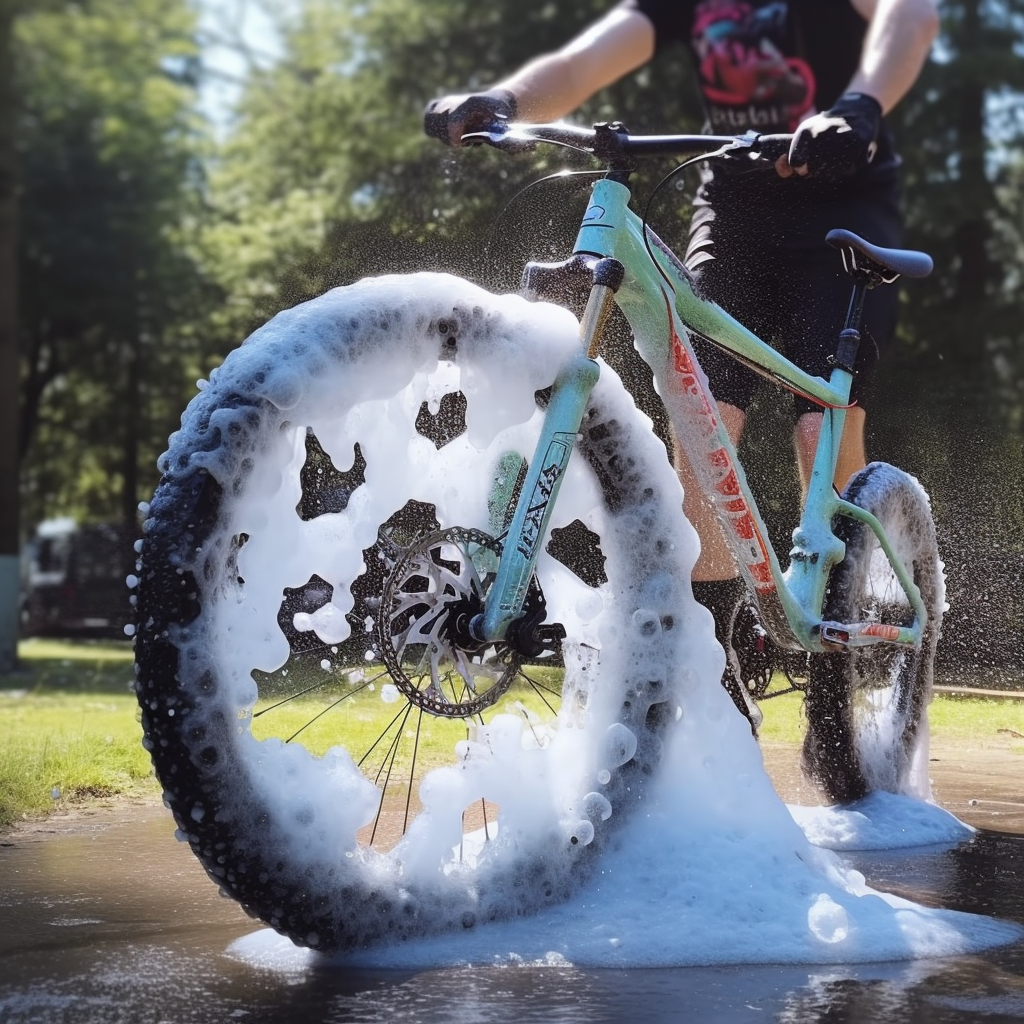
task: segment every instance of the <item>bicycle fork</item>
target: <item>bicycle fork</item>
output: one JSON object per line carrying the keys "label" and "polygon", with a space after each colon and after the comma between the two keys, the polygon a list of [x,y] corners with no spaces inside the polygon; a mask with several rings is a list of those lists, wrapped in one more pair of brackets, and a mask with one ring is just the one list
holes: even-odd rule
{"label": "bicycle fork", "polygon": [[[529,588],[561,483],[592,391],[599,377],[599,366],[596,361],[605,324],[624,272],[622,265],[613,258],[598,260],[592,269],[592,285],[580,329],[581,348],[560,370],[554,382],[542,429],[509,526],[496,577],[483,611],[471,620],[469,628],[474,639],[482,642],[504,639],[517,631],[514,624],[521,620]],[[528,646],[534,641],[530,635],[512,635],[515,646]],[[526,633],[532,632],[540,620],[524,623]]]}

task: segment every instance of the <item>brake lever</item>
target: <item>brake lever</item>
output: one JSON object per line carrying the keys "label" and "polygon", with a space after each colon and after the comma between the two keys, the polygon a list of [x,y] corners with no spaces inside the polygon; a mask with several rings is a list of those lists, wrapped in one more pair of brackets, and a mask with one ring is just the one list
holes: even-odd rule
{"label": "brake lever", "polygon": [[745,157],[750,165],[766,164],[774,165],[779,157],[788,153],[793,135],[783,134],[762,134],[749,130],[743,135],[737,137],[713,156],[741,162]]}
{"label": "brake lever", "polygon": [[513,153],[528,152],[534,150],[537,145],[537,140],[519,130],[513,125],[506,123],[496,123],[486,130],[466,133],[461,138],[461,144],[469,146],[489,145]]}

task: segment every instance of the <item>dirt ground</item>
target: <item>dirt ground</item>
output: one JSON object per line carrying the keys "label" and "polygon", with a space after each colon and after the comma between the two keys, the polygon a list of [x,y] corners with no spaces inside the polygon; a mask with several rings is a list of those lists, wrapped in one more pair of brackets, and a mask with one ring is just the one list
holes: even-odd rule
{"label": "dirt ground", "polygon": [[[933,799],[961,820],[975,827],[1024,835],[1024,745],[1011,737],[988,740],[983,746],[932,738],[930,755]],[[0,846],[6,841],[37,841],[50,835],[92,830],[132,818],[144,808],[148,812],[159,805],[159,798],[154,796],[98,800],[57,809],[47,817],[23,822],[7,835],[0,834]],[[799,765],[799,748],[791,745],[762,743],[766,769],[780,797],[788,804],[815,805],[822,802],[816,791],[802,776]]]}
{"label": "dirt ground", "polygon": [[[1008,739],[1004,742],[992,741],[981,746],[933,738],[930,747],[930,774],[934,800],[961,820],[977,828],[1024,834],[1024,747]],[[782,799],[788,804],[813,805],[822,802],[815,790],[802,776],[799,765],[799,750],[796,746],[762,744],[766,769]]]}

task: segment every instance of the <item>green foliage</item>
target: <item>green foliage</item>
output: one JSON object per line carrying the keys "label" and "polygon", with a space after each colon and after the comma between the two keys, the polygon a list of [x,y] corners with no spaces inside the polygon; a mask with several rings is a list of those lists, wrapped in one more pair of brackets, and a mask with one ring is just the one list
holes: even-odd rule
{"label": "green foliage", "polygon": [[[519,243],[511,250],[484,252],[497,217],[524,186],[567,163],[563,155],[539,154],[518,162],[484,150],[453,152],[422,136],[422,110],[431,96],[493,81],[538,52],[561,44],[607,6],[599,2],[574,5],[493,3],[484,5],[452,0],[416,4],[392,0],[366,5],[307,0],[293,23],[285,27],[285,57],[275,69],[255,75],[244,96],[238,124],[212,177],[211,198],[219,216],[208,237],[210,258],[230,299],[222,321],[228,344],[278,309],[369,274],[412,269],[449,269],[499,287],[515,288],[523,259],[563,253],[571,240],[570,215],[559,209],[566,183],[544,185],[511,205],[500,224]],[[579,112],[580,121],[617,116],[637,129],[697,127],[697,114],[679,62],[659,61],[639,79],[621,83]],[[579,211],[580,184],[568,185],[578,199],[569,209]]]}
{"label": "green foliage", "polygon": [[908,289],[904,335],[906,358],[942,398],[955,389],[958,401],[993,414],[992,427],[1021,433],[1024,426],[1024,294],[1019,285],[1024,260],[1024,219],[1020,188],[1024,165],[1021,155],[1024,125],[1017,113],[1024,88],[1024,64],[1021,60],[1023,4],[1018,0],[987,4],[979,0],[942,0],[942,37],[916,88],[896,112],[906,171],[906,207],[911,241],[933,254],[937,268],[929,284]]}
{"label": "green foliage", "polygon": [[[151,467],[183,398],[185,373],[194,350],[199,279],[186,241],[198,212],[198,157],[202,150],[192,109],[193,17],[183,0],[90,0],[27,11],[16,23],[16,83],[20,97],[16,135],[20,164],[20,312],[23,371],[22,440],[27,524],[57,511],[97,518],[129,517],[138,499],[140,465]],[[143,490],[148,491],[154,475],[149,471]]]}

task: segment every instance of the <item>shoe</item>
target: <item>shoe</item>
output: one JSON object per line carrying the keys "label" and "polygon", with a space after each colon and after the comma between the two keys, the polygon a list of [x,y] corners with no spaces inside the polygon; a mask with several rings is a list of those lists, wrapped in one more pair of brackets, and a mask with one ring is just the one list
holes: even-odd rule
{"label": "shoe", "polygon": [[727,657],[741,685],[755,699],[763,698],[769,687],[775,667],[773,656],[777,648],[760,622],[755,606],[744,596],[734,610],[728,633]]}
{"label": "shoe", "polygon": [[[744,681],[752,669],[745,667],[748,656],[739,654],[749,646],[762,651],[766,649],[767,633],[760,624],[747,596],[745,585],[738,577],[729,580],[693,582],[694,598],[710,610],[714,618],[716,638],[726,653],[726,663],[721,682],[737,708],[749,722],[752,734],[756,737],[764,715]],[[767,679],[771,679],[771,670],[769,665]],[[751,634],[760,633],[751,642]],[[749,614],[744,614],[744,609],[749,609]]]}

